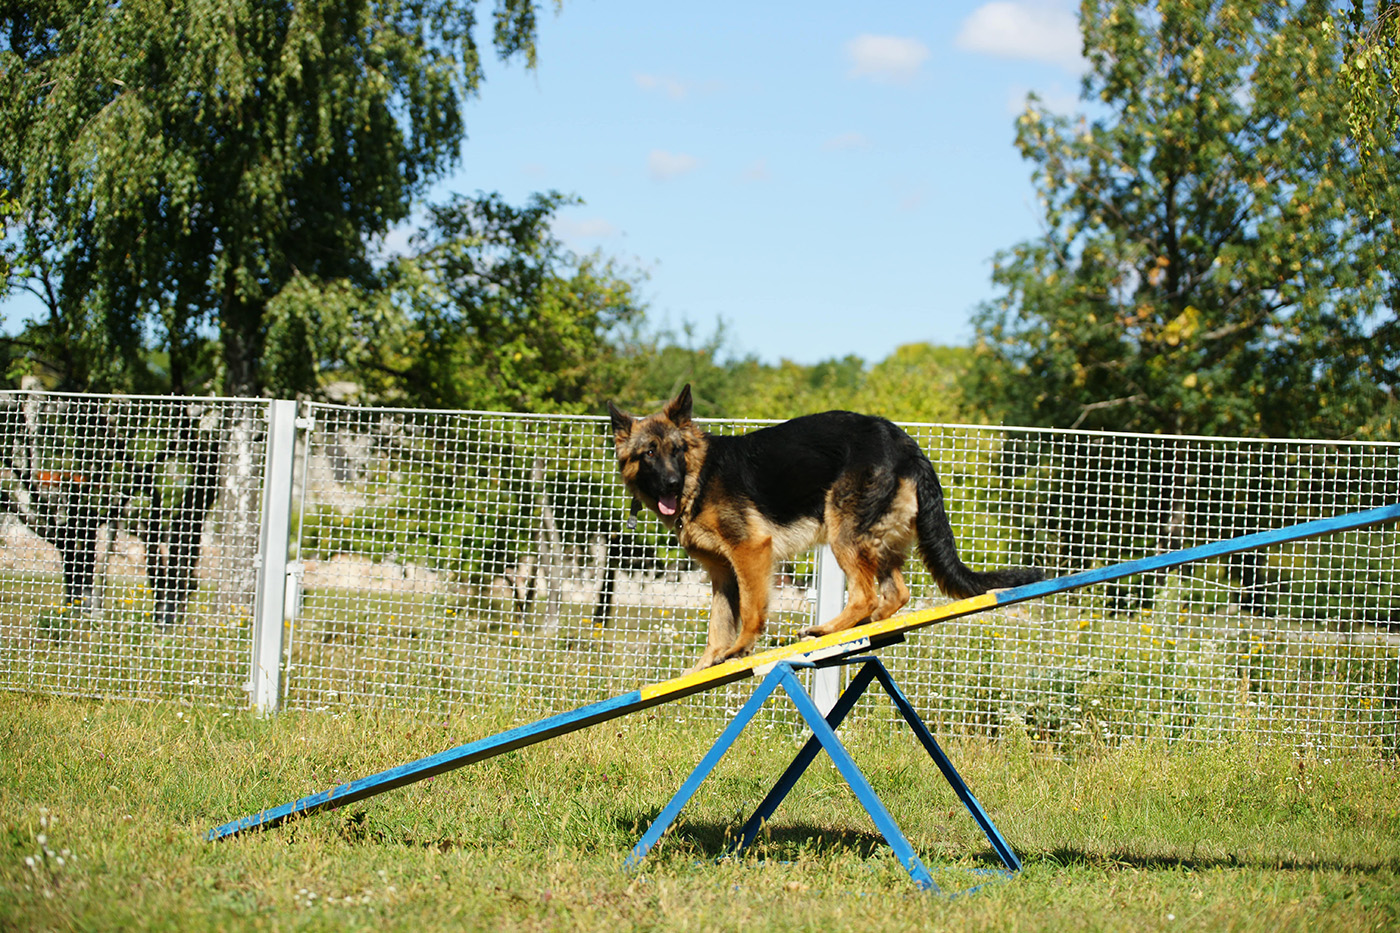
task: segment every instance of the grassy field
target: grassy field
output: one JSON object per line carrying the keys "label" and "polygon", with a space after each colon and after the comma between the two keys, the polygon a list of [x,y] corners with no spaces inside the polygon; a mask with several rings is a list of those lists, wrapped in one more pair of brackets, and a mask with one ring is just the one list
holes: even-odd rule
{"label": "grassy field", "polygon": [[[503,756],[350,807],[215,845],[201,838],[212,825],[494,732],[521,715],[517,709],[472,718],[287,713],[270,719],[174,705],[45,699],[0,693],[0,929],[539,930],[911,930],[1392,930],[1400,928],[1400,764],[1380,757],[1315,758],[1247,741],[1208,751],[1144,744],[1084,751],[1067,761],[1038,752],[1022,732],[996,742],[948,740],[949,754],[1026,865],[1020,876],[953,899],[917,892],[829,762],[822,758],[802,779],[751,856],[717,862],[725,840],[785,765],[801,737],[776,728],[742,738],[636,875],[621,872],[623,857],[721,728],[719,722],[640,714]],[[994,864],[989,846],[908,733],[859,727],[844,736],[857,761],[945,889],[983,881],[966,870]]]}

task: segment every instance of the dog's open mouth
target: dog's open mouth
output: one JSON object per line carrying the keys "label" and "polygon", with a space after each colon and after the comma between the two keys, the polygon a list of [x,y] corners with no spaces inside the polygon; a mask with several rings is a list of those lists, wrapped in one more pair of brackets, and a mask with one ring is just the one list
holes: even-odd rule
{"label": "dog's open mouth", "polygon": [[675,514],[677,510],[677,500],[675,496],[664,496],[659,499],[657,504],[659,512],[663,515],[669,516]]}

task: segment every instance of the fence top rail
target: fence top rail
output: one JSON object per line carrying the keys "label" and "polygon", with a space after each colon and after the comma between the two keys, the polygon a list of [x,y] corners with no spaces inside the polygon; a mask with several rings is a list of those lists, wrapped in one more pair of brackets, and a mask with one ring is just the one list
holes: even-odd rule
{"label": "fence top rail", "polygon": [[105,399],[119,401],[154,401],[174,403],[227,403],[268,405],[274,400],[269,398],[248,396],[191,396],[113,393],[90,393],[48,390],[44,389],[0,389],[0,398],[15,396],[79,399]]}
{"label": "fence top rail", "polygon": [[[1264,445],[1363,447],[1400,450],[1400,441],[1311,438],[1252,437],[1152,433],[1006,425],[982,425],[940,422],[898,421],[901,426],[980,433],[1010,433],[1036,435],[1080,436],[1167,441],[1184,441]],[[307,410],[375,412],[387,414],[429,414],[443,416],[472,416],[601,423],[608,421],[608,415],[594,414],[543,413],[497,411],[472,409],[427,409],[392,406],[348,405],[317,401],[302,402]],[[35,396],[80,399],[100,399],[196,403],[269,404],[275,399],[247,396],[193,396],[85,393],[31,389],[0,389],[0,397]],[[722,418],[695,418],[697,423],[764,426],[779,423],[784,419]]]}
{"label": "fence top rail", "polygon": [[[1166,441],[1193,441],[1204,442],[1310,446],[1363,447],[1400,449],[1400,441],[1358,440],[1311,438],[1253,437],[1219,435],[1159,434],[1135,432],[1005,425],[984,425],[942,422],[896,421],[901,426],[955,431],[1088,436]],[[449,416],[474,416],[602,423],[608,421],[609,416],[600,414],[538,413],[463,409],[420,409],[390,406],[348,405],[314,401],[305,404],[311,409],[409,414],[431,414]],[[763,426],[781,423],[784,419],[716,417],[696,417],[695,422],[702,424],[750,425]]]}

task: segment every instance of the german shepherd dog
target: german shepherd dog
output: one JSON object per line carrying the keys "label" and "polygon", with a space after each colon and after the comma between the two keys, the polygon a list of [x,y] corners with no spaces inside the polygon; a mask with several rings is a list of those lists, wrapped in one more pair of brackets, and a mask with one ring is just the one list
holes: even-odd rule
{"label": "german shepherd dog", "polygon": [[799,634],[819,636],[890,617],[907,603],[910,594],[900,571],[911,543],[917,543],[921,557],[943,592],[956,599],[1041,580],[1044,574],[1030,567],[976,573],[961,562],[944,508],[941,484],[930,461],[911,437],[886,419],[839,410],[809,415],[739,436],[713,436],[694,425],[689,384],[657,414],[638,419],[608,403],[621,479],[634,499],[633,512],[644,505],[676,532],[679,543],[711,577],[712,601],[707,647],[692,671],[748,654],[764,627],[775,564],[824,541],[829,543],[849,583],[845,610],[825,624],[808,627]]}

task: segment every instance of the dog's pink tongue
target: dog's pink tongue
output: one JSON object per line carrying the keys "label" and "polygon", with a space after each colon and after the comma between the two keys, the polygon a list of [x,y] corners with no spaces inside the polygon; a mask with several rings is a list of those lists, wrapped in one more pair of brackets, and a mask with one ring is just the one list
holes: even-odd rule
{"label": "dog's pink tongue", "polygon": [[677,499],[673,496],[666,496],[658,500],[658,508],[661,514],[669,516],[675,514],[677,509]]}

